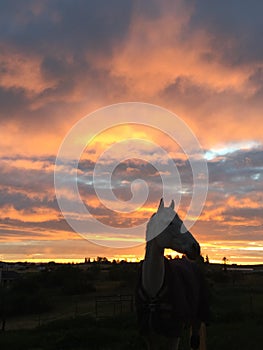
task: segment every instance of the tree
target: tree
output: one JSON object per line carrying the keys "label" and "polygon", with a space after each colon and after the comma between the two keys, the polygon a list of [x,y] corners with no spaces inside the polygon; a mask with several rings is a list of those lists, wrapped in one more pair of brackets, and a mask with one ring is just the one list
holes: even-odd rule
{"label": "tree", "polygon": [[102,257],[98,256],[96,260],[97,263],[109,263],[108,259],[106,257]]}
{"label": "tree", "polygon": [[226,266],[228,259],[225,257],[224,256],[222,260],[223,260],[224,267],[224,271],[225,271],[227,270]]}

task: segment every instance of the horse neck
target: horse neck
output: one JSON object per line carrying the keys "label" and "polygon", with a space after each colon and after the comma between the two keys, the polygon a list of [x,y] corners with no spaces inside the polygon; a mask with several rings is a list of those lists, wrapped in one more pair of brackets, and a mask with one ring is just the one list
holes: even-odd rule
{"label": "horse neck", "polygon": [[148,296],[152,298],[156,297],[163,284],[164,278],[165,269],[164,262],[164,249],[159,246],[156,239],[154,239],[146,243],[146,249],[145,258],[143,263],[142,276],[142,281],[143,287]]}

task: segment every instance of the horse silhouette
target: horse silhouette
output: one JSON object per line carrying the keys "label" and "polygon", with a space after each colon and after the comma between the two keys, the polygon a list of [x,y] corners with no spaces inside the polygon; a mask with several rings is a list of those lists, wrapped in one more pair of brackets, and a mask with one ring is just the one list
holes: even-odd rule
{"label": "horse silhouette", "polygon": [[[200,248],[199,244],[189,231],[185,227],[182,221],[174,210],[174,201],[172,201],[169,207],[164,207],[163,199],[161,199],[157,212],[151,217],[147,225],[146,234],[146,245],[145,258],[141,265],[140,273],[136,290],[136,307],[140,332],[145,338],[148,350],[159,349],[158,342],[162,336],[168,338],[169,348],[172,350],[177,350],[179,345],[179,340],[182,335],[183,329],[187,326],[191,327],[191,331],[190,344],[192,349],[200,349],[205,350],[205,340],[206,339],[202,339],[200,347],[200,333],[204,338],[205,332],[205,323],[208,318],[209,310],[207,298],[207,291],[205,281],[202,272],[198,266],[193,260],[197,259],[200,255]],[[164,256],[164,251],[166,247],[187,255],[182,259],[167,260]]]}

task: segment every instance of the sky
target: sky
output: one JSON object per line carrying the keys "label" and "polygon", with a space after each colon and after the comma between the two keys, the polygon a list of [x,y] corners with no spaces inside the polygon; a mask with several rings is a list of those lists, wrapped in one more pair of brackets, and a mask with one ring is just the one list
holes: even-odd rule
{"label": "sky", "polygon": [[[263,99],[263,24],[262,19],[263,3],[259,1],[231,0],[214,1],[204,0],[133,0],[85,0],[1,0],[0,6],[0,261],[83,261],[85,257],[105,256],[109,258],[142,259],[144,252],[145,224],[156,208],[163,191],[162,173],[170,175],[167,185],[168,192],[177,199],[178,214],[184,218],[191,201],[194,186],[192,170],[184,150],[164,132],[174,128],[172,119],[159,130],[139,124],[141,115],[135,115],[134,124],[115,126],[117,115],[106,113],[102,123],[95,111],[118,103],[137,102],[159,106],[180,118],[194,134],[203,151],[201,159],[206,161],[209,177],[207,196],[202,212],[190,230],[201,244],[203,257],[208,254],[210,261],[221,262],[224,256],[232,263],[263,263],[263,125],[262,121]],[[54,169],[60,146],[70,130],[85,116],[87,121],[87,128],[81,136],[82,152],[78,165],[78,188],[87,209],[104,226],[92,224],[86,216],[74,211],[74,220],[84,223],[87,228],[87,236],[78,235],[65,219],[58,205],[54,183]],[[133,193],[141,193],[142,184],[133,180],[141,179],[148,184],[149,193],[145,202],[135,210],[125,213],[106,207],[94,189],[93,174],[99,159],[103,165],[116,166],[112,172],[111,185],[118,200],[128,207]],[[174,185],[167,161],[163,152],[175,162],[181,182],[179,191]],[[56,169],[69,185],[71,179],[71,168],[61,165]],[[118,248],[107,243],[121,239],[138,243],[126,248]],[[106,171],[100,171],[98,188],[105,188]],[[72,194],[69,190],[62,193],[69,203],[73,202]],[[124,229],[130,227],[138,228],[131,238]],[[119,228],[118,234],[112,235],[113,228]],[[108,130],[102,130],[103,124],[111,126]],[[92,130],[100,130],[99,134],[92,134]],[[171,201],[168,195],[166,205]],[[162,171],[157,170],[161,163]]]}

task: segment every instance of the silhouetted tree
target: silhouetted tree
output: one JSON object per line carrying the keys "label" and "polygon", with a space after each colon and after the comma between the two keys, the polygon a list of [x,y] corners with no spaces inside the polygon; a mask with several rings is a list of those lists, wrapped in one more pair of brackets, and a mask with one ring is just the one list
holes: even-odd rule
{"label": "silhouetted tree", "polygon": [[98,256],[96,259],[96,262],[101,263],[109,263],[108,259],[106,257],[102,257]]}
{"label": "silhouetted tree", "polygon": [[224,256],[222,260],[223,260],[224,267],[224,271],[226,271],[226,266],[228,259],[225,257]]}

